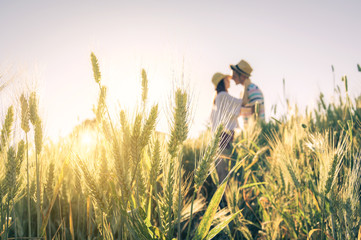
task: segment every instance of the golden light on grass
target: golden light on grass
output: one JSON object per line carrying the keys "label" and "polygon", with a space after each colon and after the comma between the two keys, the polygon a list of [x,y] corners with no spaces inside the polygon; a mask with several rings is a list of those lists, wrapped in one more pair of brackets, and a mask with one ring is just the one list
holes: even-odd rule
{"label": "golden light on grass", "polygon": [[79,133],[79,144],[84,153],[88,153],[93,149],[95,148],[96,144],[96,132],[93,130],[87,129],[85,129]]}
{"label": "golden light on grass", "polygon": [[[113,77],[102,73],[93,59],[95,81],[98,94],[93,101],[93,115],[76,126],[70,135],[57,143],[45,141],[37,92],[24,94],[11,106],[2,122],[0,141],[0,226],[3,238],[59,238],[140,239],[212,239],[219,234],[223,237],[229,233],[236,239],[272,238],[303,239],[360,239],[361,212],[359,202],[360,198],[361,174],[360,132],[361,120],[357,101],[345,101],[349,96],[340,95],[340,103],[326,103],[321,96],[318,110],[302,115],[296,106],[290,108],[283,118],[261,123],[253,122],[234,136],[232,154],[222,153],[229,161],[227,179],[221,184],[211,175],[222,151],[219,144],[223,128],[218,128],[214,137],[210,130],[195,139],[189,139],[189,129],[192,106],[192,96],[186,89],[175,86],[170,98],[168,118],[169,131],[160,134],[156,129],[162,108],[153,100],[167,88],[160,74],[149,74],[141,69],[139,78],[124,77],[125,81],[114,85]],[[15,144],[16,123],[20,121],[24,139]],[[121,110],[112,116],[108,102],[119,101]],[[220,126],[227,124],[229,116],[222,116],[219,122]],[[21,117],[16,112],[21,106]],[[133,111],[122,108],[130,108],[135,106]],[[113,89],[113,95],[108,94]]]}

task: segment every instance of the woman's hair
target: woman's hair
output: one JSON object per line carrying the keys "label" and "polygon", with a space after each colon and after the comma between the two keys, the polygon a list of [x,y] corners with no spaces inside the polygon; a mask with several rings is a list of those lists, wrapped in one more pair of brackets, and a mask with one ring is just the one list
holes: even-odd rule
{"label": "woman's hair", "polygon": [[224,91],[227,92],[227,88],[226,90],[225,85],[223,78],[218,84],[215,90],[216,90],[217,94]]}
{"label": "woman's hair", "polygon": [[[222,79],[218,84],[215,90],[216,90],[217,94],[219,94],[221,92],[227,92],[227,90],[225,86],[224,80]],[[215,105],[215,99],[217,95],[216,95],[214,99],[213,105],[214,103]]]}

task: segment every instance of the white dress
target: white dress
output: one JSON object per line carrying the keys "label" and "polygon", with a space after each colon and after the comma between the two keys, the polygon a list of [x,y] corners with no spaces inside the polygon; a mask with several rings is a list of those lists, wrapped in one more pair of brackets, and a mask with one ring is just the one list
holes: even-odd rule
{"label": "white dress", "polygon": [[242,99],[239,99],[232,96],[227,92],[223,91],[223,92],[218,93],[215,99],[215,103],[213,106],[210,118],[211,126],[213,133],[221,123],[226,129],[230,131],[236,129],[234,128],[239,128],[238,117],[239,117],[242,103]]}

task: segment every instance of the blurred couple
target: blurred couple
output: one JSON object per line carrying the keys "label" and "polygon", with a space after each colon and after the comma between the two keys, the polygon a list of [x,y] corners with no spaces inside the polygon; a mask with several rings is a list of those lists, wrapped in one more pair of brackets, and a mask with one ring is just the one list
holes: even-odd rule
{"label": "blurred couple", "polygon": [[[236,65],[230,65],[230,69],[232,70],[232,76],[217,72],[213,75],[212,80],[216,93],[213,103],[210,122],[213,133],[221,123],[224,129],[221,135],[220,144],[220,148],[222,151],[222,155],[229,155],[232,151],[232,145],[234,134],[234,130],[239,127],[238,118],[242,116],[243,122],[243,126],[247,127],[251,121],[265,120],[264,99],[263,94],[257,85],[251,82],[250,78],[253,70],[247,61],[242,60]],[[216,164],[216,169],[218,174],[219,182],[222,182],[228,173],[228,160],[220,158]],[[240,84],[244,87],[243,96],[240,98],[233,97],[228,92],[231,79],[235,82],[236,85]]]}

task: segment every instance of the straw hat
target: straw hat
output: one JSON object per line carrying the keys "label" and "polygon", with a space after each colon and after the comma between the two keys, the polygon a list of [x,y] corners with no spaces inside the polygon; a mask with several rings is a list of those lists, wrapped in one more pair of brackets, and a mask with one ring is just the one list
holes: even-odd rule
{"label": "straw hat", "polygon": [[245,76],[250,77],[253,70],[249,64],[245,60],[241,60],[237,65],[230,65],[230,68],[235,71],[242,74],[247,75]]}
{"label": "straw hat", "polygon": [[212,78],[212,82],[214,85],[216,89],[220,81],[226,78],[231,78],[231,76],[227,75],[226,75],[218,72],[214,74]]}

